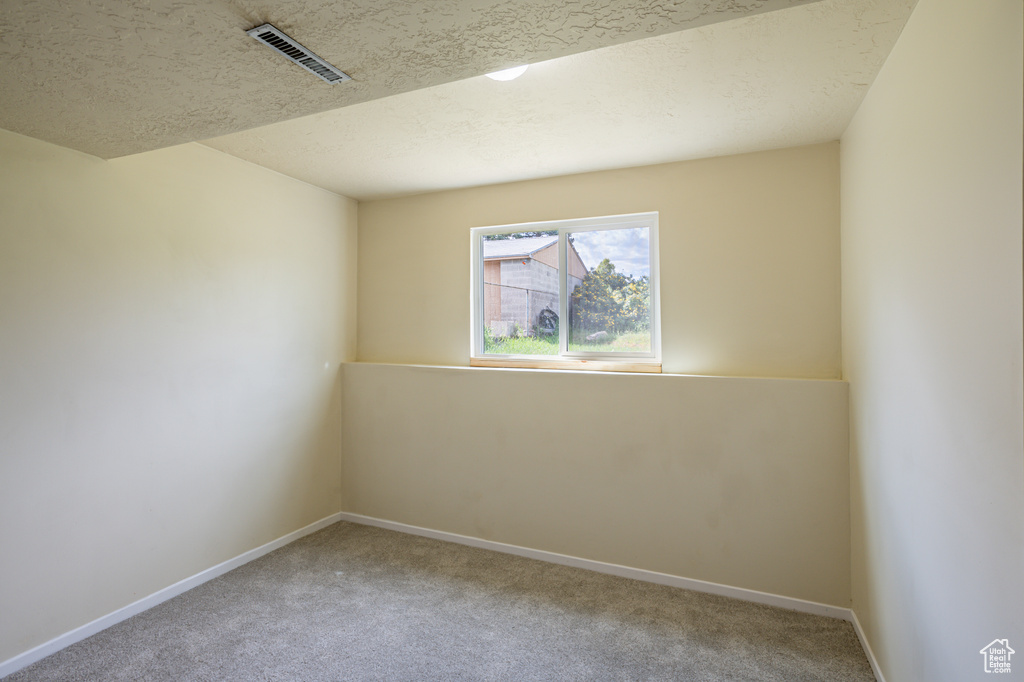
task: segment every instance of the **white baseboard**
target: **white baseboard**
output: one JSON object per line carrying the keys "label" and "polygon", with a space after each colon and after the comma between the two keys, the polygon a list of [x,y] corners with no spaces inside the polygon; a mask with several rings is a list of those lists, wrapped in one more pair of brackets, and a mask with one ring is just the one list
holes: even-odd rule
{"label": "white baseboard", "polygon": [[850,609],[742,588],[576,557],[415,526],[346,512],[339,512],[187,578],[14,657],[0,663],[0,679],[60,650],[271,552],[300,538],[340,521],[346,521],[465,545],[638,580],[728,597],[851,622],[864,649],[878,682],[886,682],[854,612]]}
{"label": "white baseboard", "polygon": [[885,682],[885,679],[868,640],[862,628],[855,611],[851,610],[852,617],[851,622],[868,659],[877,682]]}
{"label": "white baseboard", "polygon": [[475,547],[618,576],[706,593],[736,598],[741,600],[849,621],[854,617],[850,609],[773,594],[620,565],[586,559],[440,531],[344,512],[338,516],[343,520]]}
{"label": "white baseboard", "polygon": [[302,537],[342,520],[343,514],[334,514],[203,571],[160,590],[126,606],[0,663],[0,678],[7,676],[60,650],[172,598],[247,563],[263,556]]}
{"label": "white baseboard", "polygon": [[586,559],[487,540],[344,512],[338,515],[340,520],[348,521],[470,546],[618,576],[763,604],[811,614],[840,619],[851,623],[865,652],[877,682],[886,682],[854,610],[850,609],[789,597],[625,566]]}

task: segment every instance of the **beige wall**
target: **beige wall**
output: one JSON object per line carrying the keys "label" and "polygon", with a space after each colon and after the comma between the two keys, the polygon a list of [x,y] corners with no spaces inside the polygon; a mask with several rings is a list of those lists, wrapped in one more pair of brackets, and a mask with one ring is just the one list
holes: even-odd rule
{"label": "beige wall", "polygon": [[356,363],[344,365],[344,482],[347,511],[453,533],[845,607],[849,606],[849,502],[847,444],[847,389],[846,382],[403,366]]}
{"label": "beige wall", "polygon": [[0,576],[0,662],[194,574],[340,510],[340,362],[354,357],[355,203],[193,144],[108,162],[0,130]]}
{"label": "beige wall", "polygon": [[664,369],[672,373],[832,378],[840,373],[838,144],[832,144],[367,202],[359,205],[358,357],[362,362],[345,366],[343,477],[347,511],[449,532],[846,607],[849,603],[849,505],[845,382],[521,372],[381,364],[467,365],[469,356],[469,236],[471,227],[659,210]]}
{"label": "beige wall", "polygon": [[830,144],[437,193],[362,203],[359,208],[358,358],[363,361],[457,365],[469,364],[469,229],[477,226],[652,211],[660,211],[660,240],[663,364],[666,373],[833,378],[840,376],[840,316],[838,144]]}
{"label": "beige wall", "polygon": [[1024,479],[1022,435],[1022,65],[1022,3],[1018,0],[921,0],[842,141],[843,354],[851,395],[853,605],[889,682],[986,680],[979,650],[995,638],[1007,638],[1018,653],[1012,661],[1015,678],[1024,674]]}

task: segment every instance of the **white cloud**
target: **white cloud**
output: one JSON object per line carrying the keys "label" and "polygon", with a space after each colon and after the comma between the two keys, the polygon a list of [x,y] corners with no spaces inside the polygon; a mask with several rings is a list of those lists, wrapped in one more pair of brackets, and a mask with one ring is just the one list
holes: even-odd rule
{"label": "white cloud", "polygon": [[608,258],[615,266],[617,272],[638,277],[650,275],[649,228],[630,228],[623,229],[602,230],[571,233],[576,249],[588,270],[597,266],[604,258]]}

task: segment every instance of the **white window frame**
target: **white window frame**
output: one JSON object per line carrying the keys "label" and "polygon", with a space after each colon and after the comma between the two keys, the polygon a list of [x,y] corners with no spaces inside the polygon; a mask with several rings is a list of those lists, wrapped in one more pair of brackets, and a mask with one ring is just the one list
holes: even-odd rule
{"label": "white window frame", "polygon": [[[470,362],[471,366],[607,370],[616,371],[661,372],[660,296],[658,234],[658,212],[630,214],[471,228],[471,353]],[[649,228],[650,272],[649,276],[651,352],[630,353],[624,352],[608,353],[569,351],[566,341],[569,331],[565,313],[568,309],[568,262],[567,234],[575,232],[623,229]],[[558,231],[559,284],[559,355],[510,355],[485,353],[484,330],[484,273],[482,247],[483,237],[487,235],[530,231]]]}

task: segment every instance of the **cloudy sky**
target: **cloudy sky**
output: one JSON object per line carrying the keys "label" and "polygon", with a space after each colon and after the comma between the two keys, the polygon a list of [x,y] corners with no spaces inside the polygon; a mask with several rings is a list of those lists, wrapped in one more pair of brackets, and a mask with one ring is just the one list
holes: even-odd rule
{"label": "cloudy sky", "polygon": [[608,258],[615,266],[617,272],[640,277],[650,274],[649,245],[649,228],[630,228],[570,233],[577,251],[588,269],[596,267],[604,258]]}

